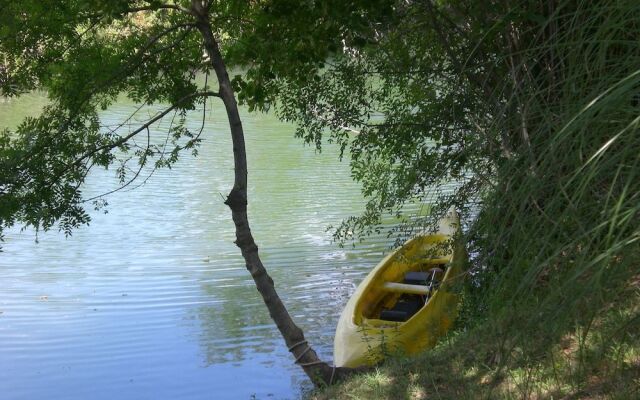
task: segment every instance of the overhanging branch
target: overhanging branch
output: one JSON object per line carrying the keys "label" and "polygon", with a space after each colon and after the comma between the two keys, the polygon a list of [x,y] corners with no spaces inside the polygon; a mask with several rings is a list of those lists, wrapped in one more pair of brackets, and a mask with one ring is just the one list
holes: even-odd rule
{"label": "overhanging branch", "polygon": [[176,103],[159,113],[137,129],[127,135],[122,137],[114,142],[97,147],[86,153],[75,161],[73,165],[77,166],[85,160],[98,152],[106,150],[111,150],[122,145],[141,132],[145,130],[168,114],[173,110],[180,107],[180,105],[191,99],[198,97],[220,97],[219,92],[208,91],[203,92],[198,92],[185,96],[177,101]]}

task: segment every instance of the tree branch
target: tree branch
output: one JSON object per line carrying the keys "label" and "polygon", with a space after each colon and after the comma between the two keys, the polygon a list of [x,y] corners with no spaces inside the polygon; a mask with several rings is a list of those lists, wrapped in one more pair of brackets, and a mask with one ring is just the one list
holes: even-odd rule
{"label": "tree branch", "polygon": [[232,138],[234,163],[234,185],[225,202],[231,210],[236,232],[236,244],[240,249],[247,269],[251,275],[272,319],[280,332],[289,350],[295,358],[295,362],[302,368],[315,385],[327,384],[343,376],[353,370],[342,368],[333,368],[321,360],[313,348],[307,344],[303,331],[296,325],[277,292],[273,282],[261,260],[256,243],[252,235],[247,214],[247,162],[244,133],[232,85],[209,20],[208,11],[199,0],[192,0],[192,9],[197,15],[197,26],[202,36],[205,49],[209,55],[209,59],[218,79],[220,95],[226,110]]}
{"label": "tree branch", "polygon": [[197,97],[207,97],[211,96],[216,97],[221,97],[218,92],[207,91],[203,92],[199,92],[188,95],[180,99],[173,105],[159,113],[137,129],[125,136],[114,142],[100,146],[86,153],[81,157],[75,161],[73,165],[77,166],[84,160],[101,151],[106,150],[110,150],[120,146],[141,132],[149,128],[153,124],[162,118],[174,109],[179,108],[180,105],[190,99]]}
{"label": "tree branch", "polygon": [[182,7],[176,4],[168,4],[156,4],[148,6],[134,7],[126,9],[123,13],[135,13],[145,11],[155,11],[161,9],[170,9],[180,11],[188,14],[193,15],[192,11],[190,9]]}
{"label": "tree branch", "polygon": [[[140,174],[142,170],[146,164],[147,156],[147,152],[150,147],[150,135],[151,137],[149,126],[146,130],[147,132],[147,144],[144,152],[139,167],[134,176],[125,183],[117,188],[93,197],[83,200],[83,203],[92,201],[122,190],[128,186],[136,180]],[[126,160],[125,162],[125,163],[129,160]]]}
{"label": "tree branch", "polygon": [[[116,14],[121,15],[130,14],[147,11],[156,11],[162,9],[174,10],[183,12],[190,15],[194,15],[193,14],[190,9],[182,7],[176,4],[156,4],[147,6],[133,7],[127,8]],[[84,19],[99,19],[105,16],[105,13],[95,13],[93,14],[88,14],[83,16]]]}

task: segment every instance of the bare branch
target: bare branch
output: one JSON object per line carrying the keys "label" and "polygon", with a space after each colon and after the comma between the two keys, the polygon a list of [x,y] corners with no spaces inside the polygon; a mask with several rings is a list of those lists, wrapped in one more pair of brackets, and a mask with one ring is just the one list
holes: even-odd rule
{"label": "bare branch", "polygon": [[167,9],[179,11],[192,15],[194,14],[190,9],[182,7],[176,4],[153,4],[155,5],[128,8],[123,13],[134,13],[146,11],[155,11],[161,9]]}
{"label": "bare branch", "polygon": [[180,105],[189,100],[196,97],[207,97],[211,96],[216,97],[220,97],[219,93],[210,91],[206,91],[204,92],[198,92],[185,96],[177,101],[176,103],[159,113],[137,129],[125,136],[114,142],[97,147],[86,153],[81,157],[75,161],[73,165],[79,165],[82,161],[103,150],[110,150],[120,146],[127,142],[127,141],[148,128],[173,110],[180,107]]}
{"label": "bare branch", "polygon": [[147,156],[147,151],[150,147],[150,137],[151,135],[149,127],[146,128],[147,134],[147,145],[138,169],[133,177],[124,184],[115,189],[109,191],[82,201],[84,203],[92,201],[106,196],[122,190],[128,186],[136,180],[140,174],[142,170],[146,164]]}
{"label": "bare branch", "polygon": [[[131,14],[135,13],[147,11],[156,11],[161,9],[174,10],[183,12],[190,15],[194,15],[190,9],[182,7],[176,4],[154,4],[154,5],[135,7],[128,8],[117,14],[119,15]],[[105,16],[105,13],[95,13],[93,14],[88,14],[82,17],[84,18],[89,19],[99,19]]]}

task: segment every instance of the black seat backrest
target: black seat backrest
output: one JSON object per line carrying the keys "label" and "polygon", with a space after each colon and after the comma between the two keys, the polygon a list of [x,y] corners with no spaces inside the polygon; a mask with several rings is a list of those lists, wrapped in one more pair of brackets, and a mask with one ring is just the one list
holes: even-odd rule
{"label": "black seat backrest", "polygon": [[424,303],[419,296],[413,295],[403,295],[398,300],[394,307],[391,309],[381,311],[380,319],[390,321],[404,322],[411,318],[413,315],[417,313]]}
{"label": "black seat backrest", "polygon": [[427,285],[430,278],[430,274],[426,272],[411,271],[406,273],[404,279],[404,283],[408,284],[421,285]]}
{"label": "black seat backrest", "polygon": [[403,311],[393,310],[383,310],[381,313],[380,318],[381,320],[399,322],[404,322],[408,320],[409,316],[407,312]]}

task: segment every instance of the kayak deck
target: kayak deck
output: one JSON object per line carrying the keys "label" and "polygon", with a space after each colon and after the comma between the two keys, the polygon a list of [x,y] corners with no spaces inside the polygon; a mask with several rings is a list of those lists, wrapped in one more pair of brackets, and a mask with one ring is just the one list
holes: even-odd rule
{"label": "kayak deck", "polygon": [[[450,238],[444,235],[430,235],[415,238],[409,242],[398,251],[385,263],[374,270],[366,287],[355,306],[354,323],[358,325],[377,319],[384,320],[383,316],[384,310],[392,310],[403,299],[411,295],[422,296],[422,306],[427,302],[430,295],[438,289],[436,283],[442,280],[447,264],[451,259],[451,255],[434,257],[429,252],[442,251],[442,246],[437,246],[447,243]],[[426,273],[431,280],[423,284],[405,283],[406,276],[411,273]],[[374,323],[379,327],[385,325],[380,323]],[[389,324],[389,328],[394,328],[395,324]]]}

